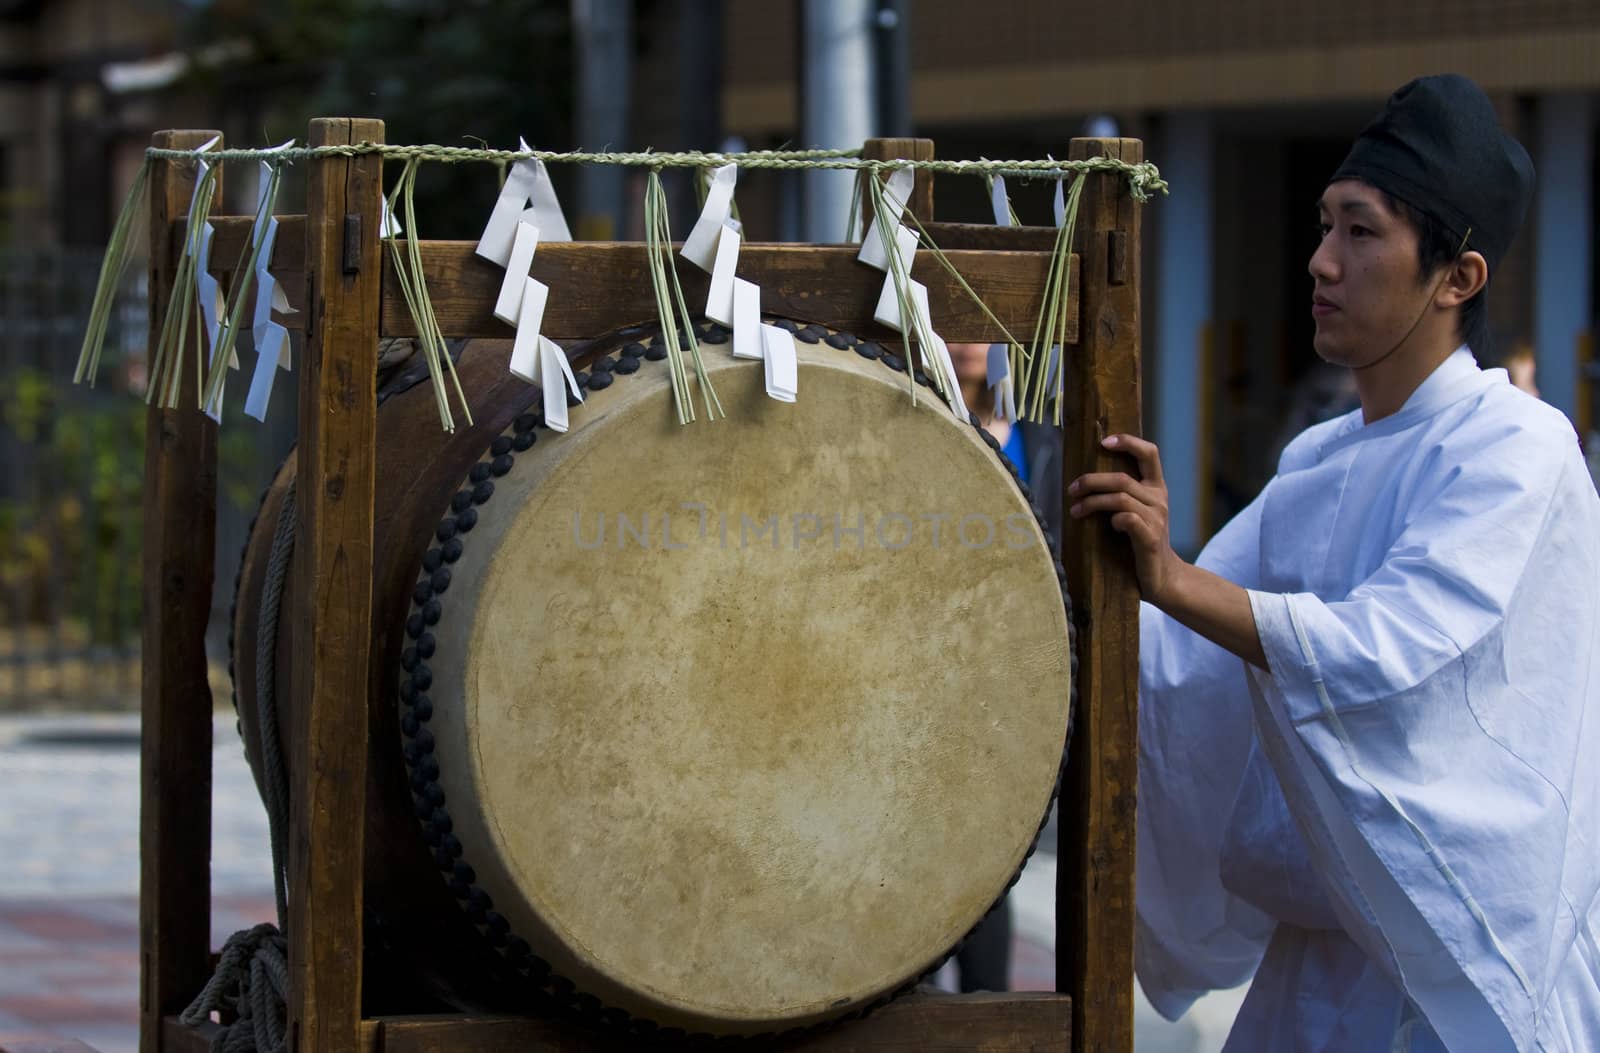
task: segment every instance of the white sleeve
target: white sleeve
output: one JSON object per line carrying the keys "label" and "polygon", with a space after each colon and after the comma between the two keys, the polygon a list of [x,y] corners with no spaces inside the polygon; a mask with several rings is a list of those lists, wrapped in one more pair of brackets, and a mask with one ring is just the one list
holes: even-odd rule
{"label": "white sleeve", "polygon": [[[1274,926],[1269,918],[1222,888],[1219,865],[1220,848],[1252,741],[1249,696],[1241,660],[1146,604],[1141,604],[1140,751],[1137,859],[1135,968],[1142,987],[1156,1010],[1175,1020],[1205,991],[1236,986],[1251,977]],[[1214,538],[1196,562],[1231,580],[1253,583],[1259,575],[1258,545],[1261,505],[1259,497]]]}
{"label": "white sleeve", "polygon": [[1592,758],[1585,760],[1584,711],[1596,705],[1589,667],[1596,626],[1593,598],[1600,581],[1600,513],[1581,463],[1530,432],[1502,431],[1439,474],[1375,573],[1340,600],[1253,591],[1249,595],[1271,673],[1252,670],[1258,733],[1348,933],[1403,988],[1449,1049],[1531,1050],[1575,933],[1583,924],[1572,897],[1592,894],[1594,850],[1573,833],[1573,797],[1593,796]]}

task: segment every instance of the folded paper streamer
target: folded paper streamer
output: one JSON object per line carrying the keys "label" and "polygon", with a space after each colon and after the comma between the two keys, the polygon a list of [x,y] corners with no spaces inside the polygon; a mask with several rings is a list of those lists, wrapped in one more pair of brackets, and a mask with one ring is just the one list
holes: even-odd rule
{"label": "folded paper streamer", "polygon": [[905,289],[912,316],[909,320],[902,317],[899,296],[894,286],[893,274],[887,277],[874,313],[875,320],[907,336],[907,345],[913,337],[922,351],[926,372],[938,372],[939,385],[949,400],[952,410],[964,421],[969,415],[946,343],[933,329],[927,287],[919,281],[909,280]]}
{"label": "folded paper streamer", "polygon": [[568,391],[581,403],[583,398],[565,351],[546,336],[539,336],[539,353],[545,423],[550,430],[566,433],[569,425],[567,398]]}
{"label": "folded paper streamer", "polygon": [[[885,280],[881,291],[876,314],[879,320],[898,330],[902,330],[895,284],[895,270],[885,267]],[[906,276],[910,286],[922,287],[925,296],[926,288],[913,279],[909,279],[918,245],[918,237],[915,231],[902,226],[896,229],[896,254],[899,261],[899,273]]]}
{"label": "folded paper streamer", "polygon": [[[542,240],[549,242],[571,241],[571,235],[544,162],[531,158],[513,163],[476,250],[478,255],[504,267],[508,266],[515,241],[517,225],[525,219],[538,229]],[[519,141],[524,152],[530,149],[524,139]]]}
{"label": "folded paper streamer", "polygon": [[715,256],[720,252],[722,232],[730,221],[733,194],[737,179],[737,164],[728,164],[715,169],[711,177],[700,216],[683,244],[679,254],[706,273],[713,273]]}
{"label": "folded paper streamer", "polygon": [[777,400],[792,403],[796,401],[797,387],[797,363],[795,343],[791,332],[773,325],[762,325],[764,351],[765,382],[768,395]]}
{"label": "folded paper streamer", "polygon": [[923,326],[928,317],[928,295],[926,286],[919,281],[909,280],[906,287],[906,294],[912,310],[912,319],[902,318],[900,300],[891,274],[883,286],[874,313],[875,320],[908,337],[914,336],[919,340],[925,339],[926,335]]}
{"label": "folded paper streamer", "polygon": [[741,240],[740,233],[729,224],[724,224],[720,229],[717,249],[711,272],[711,280],[705,312],[707,318],[722,325],[731,327],[734,323],[734,289],[735,273]]}
{"label": "folded paper streamer", "polygon": [[1013,383],[1007,344],[995,343],[988,346],[986,383],[991,392],[995,419],[1000,420],[1017,421],[1017,415]]}
{"label": "folded paper streamer", "polygon": [[1018,224],[1012,211],[1003,175],[996,174],[991,177],[990,191],[991,203],[995,224],[999,226],[1012,226]]}
{"label": "folded paper streamer", "polygon": [[715,169],[710,178],[702,211],[680,251],[682,257],[712,276],[704,314],[707,318],[725,326],[734,325],[734,281],[741,238],[739,225],[732,217],[732,201],[737,179],[737,165],[729,164]]}
{"label": "folded paper streamer", "polygon": [[523,292],[519,300],[519,314],[509,369],[512,374],[530,384],[543,383],[539,363],[542,337],[541,332],[542,318],[548,299],[549,287],[530,276],[522,278]]}
{"label": "folded paper streamer", "polygon": [[530,221],[521,221],[516,225],[512,249],[509,255],[505,274],[493,313],[496,318],[509,325],[521,328],[521,305],[531,266],[540,235],[540,228]]}
{"label": "folded paper streamer", "polygon": [[[893,172],[882,189],[886,206],[885,213],[897,229],[896,243],[899,243],[900,220],[914,185],[914,172],[908,169],[901,169]],[[881,271],[889,271],[889,262],[885,253],[883,240],[876,230],[877,216],[867,224],[857,260]],[[912,231],[913,243],[916,237]],[[909,274],[909,259],[907,270]]]}
{"label": "folded paper streamer", "polygon": [[[253,319],[258,310],[251,300],[252,291],[261,289],[256,283],[270,261],[270,254],[263,258],[262,251],[267,231],[271,229],[272,207],[278,184],[279,166],[261,161],[257,190],[257,205],[252,217],[251,233],[234,273],[234,281],[228,295],[213,297],[206,281],[209,277],[203,268],[197,271],[196,290],[202,301],[202,309],[220,311],[219,315],[207,319],[213,342],[210,359],[212,366],[205,382],[202,404],[208,413],[220,419],[228,369],[238,369],[237,346],[241,334],[248,334],[253,346],[255,334],[246,317]],[[294,145],[292,140],[261,152],[269,155],[280,154]],[[227,369],[218,364],[225,357]]]}
{"label": "folded paper streamer", "polygon": [[735,278],[733,282],[734,307],[733,334],[733,355],[737,358],[758,360],[764,358],[764,339],[760,317],[760,286],[743,279]]}
{"label": "folded paper streamer", "polygon": [[763,359],[766,393],[775,400],[792,403],[796,400],[798,367],[795,344],[791,332],[760,323],[760,290],[756,284],[735,276],[741,240],[739,225],[731,218],[732,199],[737,177],[737,165],[729,164],[716,169],[712,174],[702,212],[681,250],[681,256],[712,275],[705,312],[707,319],[733,328],[732,354],[738,358]]}
{"label": "folded paper streamer", "polygon": [[[255,419],[264,421],[271,397],[273,381],[279,368],[288,368],[289,364],[284,355],[286,344],[283,337],[286,331],[270,319],[275,306],[275,295],[281,298],[282,293],[268,269],[278,230],[276,217],[262,215],[266,204],[264,193],[258,197],[253,239],[259,242],[256,273],[256,294],[252,316],[251,334],[257,353],[257,361],[246,396],[245,413]],[[263,180],[269,179],[269,173],[262,171]]]}
{"label": "folded paper streamer", "polygon": [[387,197],[382,197],[380,201],[381,207],[380,237],[387,239],[398,238],[403,235],[403,229],[397,217],[393,214]]}
{"label": "folded paper streamer", "polygon": [[[881,204],[868,227],[857,260],[885,272],[885,278],[874,313],[875,320],[904,334],[908,350],[913,338],[921,350],[926,372],[934,375],[935,387],[946,395],[953,410],[964,420],[968,415],[947,345],[933,330],[927,288],[923,283],[910,278],[919,241],[917,232],[899,222],[914,182],[914,174],[908,170],[897,170],[881,190]],[[894,222],[894,260],[888,256],[877,223]],[[910,311],[912,318],[902,317],[905,309]]]}
{"label": "folded paper streamer", "polygon": [[[507,269],[493,311],[496,318],[516,329],[509,371],[521,380],[541,386],[546,427],[562,433],[569,428],[568,391],[581,403],[582,395],[564,350],[540,332],[550,288],[529,275],[539,241],[566,242],[572,238],[543,161],[528,158],[512,165],[475,252]],[[519,140],[522,151],[530,150],[525,140]]]}
{"label": "folded paper streamer", "polygon": [[[291,368],[288,329],[272,320],[272,312],[293,313],[284,291],[270,272],[270,265],[279,227],[278,220],[271,214],[275,173],[272,165],[262,160],[259,167],[252,239],[255,249],[255,294],[250,331],[257,354],[257,361],[246,396],[244,413],[264,422],[277,370]],[[294,145],[291,140],[274,149],[282,150]]]}

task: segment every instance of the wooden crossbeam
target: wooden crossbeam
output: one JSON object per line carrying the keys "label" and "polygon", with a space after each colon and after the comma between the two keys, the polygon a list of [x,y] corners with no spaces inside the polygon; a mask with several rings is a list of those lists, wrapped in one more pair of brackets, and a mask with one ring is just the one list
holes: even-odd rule
{"label": "wooden crossbeam", "polygon": [[[541,331],[555,339],[585,339],[623,326],[653,321],[657,313],[642,242],[571,242],[539,245],[530,274],[552,288]],[[739,275],[762,286],[764,311],[865,335],[894,336],[871,319],[884,281],[883,274],[855,261],[856,247],[750,243],[740,248]],[[1054,228],[1002,228],[972,224],[931,224],[929,230],[952,263],[1006,330],[1023,342],[1031,340],[1055,237]],[[424,274],[435,314],[447,338],[509,338],[514,332],[491,314],[505,271],[475,254],[473,242],[423,241]],[[1005,335],[930,253],[925,250],[917,255],[912,276],[927,285],[936,329],[947,341],[999,342]],[[279,318],[286,326],[305,328],[303,293],[304,216],[283,216],[270,266],[299,313]],[[239,259],[252,222],[248,216],[214,218],[213,270],[225,278]],[[385,246],[380,336],[415,336],[415,331]],[[691,309],[705,302],[708,279],[703,272],[678,260],[678,274]],[[1077,343],[1080,260],[1072,258],[1066,343]]]}

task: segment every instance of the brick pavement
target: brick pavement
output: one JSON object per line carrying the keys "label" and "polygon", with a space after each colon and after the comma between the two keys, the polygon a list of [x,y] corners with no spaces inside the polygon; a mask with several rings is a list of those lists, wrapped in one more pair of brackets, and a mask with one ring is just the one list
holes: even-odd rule
{"label": "brick pavement", "polygon": [[[137,896],[0,899],[0,1046],[15,1053],[16,1037],[27,1035],[79,1040],[100,1053],[131,1053],[136,1048],[138,1023],[138,905]],[[270,894],[263,896],[236,895],[220,897],[213,908],[213,940],[216,945],[235,929],[273,918],[275,907]]]}
{"label": "brick pavement", "polygon": [[[0,870],[0,1047],[14,1053],[31,1043],[75,1038],[102,1053],[130,1053],[136,1048],[138,1016],[138,718],[121,715],[100,717],[0,717],[0,784],[7,788],[6,806],[0,810],[0,844],[20,847]],[[214,752],[213,942],[217,947],[232,931],[272,918],[275,910],[271,894],[265,819],[230,720],[217,721]]]}

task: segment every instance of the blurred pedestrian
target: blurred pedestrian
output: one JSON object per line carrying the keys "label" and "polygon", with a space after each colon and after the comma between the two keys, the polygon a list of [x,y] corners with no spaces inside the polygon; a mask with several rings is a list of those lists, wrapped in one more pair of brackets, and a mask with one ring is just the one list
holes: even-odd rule
{"label": "blurred pedestrian", "polygon": [[1021,479],[1031,490],[1034,507],[1042,514],[1053,554],[1059,557],[1062,498],[1061,460],[1063,447],[1060,429],[1052,424],[1009,420],[996,404],[995,391],[988,382],[990,355],[1004,353],[1004,346],[978,343],[951,343],[949,349],[968,409],[977,417],[980,427],[999,443],[1004,454],[1017,466]]}
{"label": "blurred pedestrian", "polygon": [[1513,386],[1535,397],[1541,397],[1536,382],[1536,359],[1532,345],[1525,341],[1519,341],[1511,352],[1502,358],[1500,365],[1507,370],[1509,380]]}

